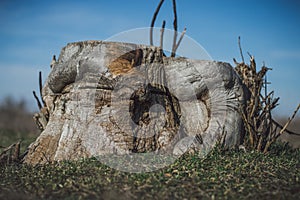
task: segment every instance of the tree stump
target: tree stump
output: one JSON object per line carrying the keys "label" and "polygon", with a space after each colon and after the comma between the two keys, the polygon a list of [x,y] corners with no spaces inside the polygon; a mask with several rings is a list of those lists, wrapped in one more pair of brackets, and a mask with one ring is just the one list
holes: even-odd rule
{"label": "tree stump", "polygon": [[241,135],[243,131],[243,125],[239,110],[240,105],[245,104],[244,89],[238,76],[230,64],[221,62],[165,57],[163,51],[157,47],[133,44],[96,41],[86,41],[67,44],[62,50],[58,60],[54,65],[43,87],[43,98],[48,117],[48,121],[40,136],[30,146],[24,162],[30,164],[41,164],[53,161],[72,160],[89,157],[114,154],[120,155],[151,152],[158,153],[168,153],[174,155],[180,155],[186,151],[192,146],[207,153],[223,136],[225,147],[233,147],[239,144]]}

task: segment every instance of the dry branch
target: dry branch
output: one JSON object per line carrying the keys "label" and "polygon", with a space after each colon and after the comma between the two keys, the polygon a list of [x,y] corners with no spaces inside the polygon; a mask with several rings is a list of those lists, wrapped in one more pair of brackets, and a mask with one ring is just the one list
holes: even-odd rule
{"label": "dry branch", "polygon": [[166,22],[167,21],[163,20],[161,31],[160,40],[160,49],[164,50],[163,49],[163,41],[164,33]]}
{"label": "dry branch", "polygon": [[[300,136],[300,133],[296,133],[292,131],[291,131],[286,128],[285,131],[285,132],[289,134],[294,135]],[[283,129],[283,126],[273,119],[272,118],[273,123],[281,129]]]}
{"label": "dry branch", "polygon": [[175,47],[174,52],[176,55],[176,52],[184,36],[186,32],[186,28],[185,27]]}
{"label": "dry branch", "polygon": [[[177,15],[176,4],[176,0],[172,0],[174,17],[173,25],[174,31],[173,41],[171,53],[170,57],[175,57],[176,55],[176,51],[178,48],[186,32],[186,28],[185,27],[178,42],[177,41],[178,28],[177,23]],[[160,0],[160,1],[153,15],[150,27],[150,45],[153,46],[153,29],[157,16],[164,1],[165,0]],[[166,24],[165,20],[164,20],[162,25],[160,37],[160,48],[163,49],[163,41],[165,25]]]}
{"label": "dry branch", "polygon": [[273,142],[275,142],[278,137],[284,133],[289,125],[292,121],[296,115],[298,111],[300,108],[300,103],[295,110],[292,116],[293,117],[290,117],[286,123],[282,128],[279,133],[274,132],[272,135],[273,136],[269,138],[267,142],[263,152],[266,153]]}
{"label": "dry branch", "polygon": [[43,72],[39,71],[39,87],[40,97],[42,101],[43,105],[44,107],[45,105],[45,103],[42,97],[42,73]]}
{"label": "dry branch", "polygon": [[18,162],[20,159],[19,160],[20,150],[20,145],[21,141],[20,141],[16,143],[15,143],[4,149],[0,155],[0,164],[9,164],[14,162]]}
{"label": "dry branch", "polygon": [[238,44],[240,52],[241,57],[242,59],[243,64],[244,62],[244,58],[241,45],[240,40],[241,39],[239,35],[238,40]]}
{"label": "dry branch", "polygon": [[155,22],[156,19],[160,9],[164,1],[165,0],[160,0],[160,1],[155,11],[151,22],[150,29],[150,44],[152,47],[153,43],[153,29]]}
{"label": "dry branch", "polygon": [[33,91],[34,98],[35,98],[39,109],[41,110],[42,109],[42,105],[38,97],[39,96],[37,96],[35,91]]}
{"label": "dry branch", "polygon": [[291,118],[288,119],[288,120],[279,133],[278,137],[279,136],[287,129],[287,128],[292,121],[296,115],[299,109],[300,109],[300,105],[299,103],[293,114]]}
{"label": "dry branch", "polygon": [[173,24],[174,31],[173,42],[172,48],[171,57],[175,57],[176,53],[175,48],[176,48],[177,40],[177,29],[178,31],[177,22],[177,16],[176,5],[176,1],[174,0],[172,0],[173,6],[174,19]]}

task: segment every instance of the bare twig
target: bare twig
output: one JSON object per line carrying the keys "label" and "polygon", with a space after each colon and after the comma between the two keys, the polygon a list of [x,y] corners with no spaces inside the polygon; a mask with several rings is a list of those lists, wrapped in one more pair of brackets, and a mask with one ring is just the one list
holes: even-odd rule
{"label": "bare twig", "polygon": [[238,43],[241,56],[242,60],[243,64],[244,62],[244,58],[243,54],[240,40],[241,40],[240,35],[238,38]]}
{"label": "bare twig", "polygon": [[45,105],[45,103],[42,96],[42,73],[43,72],[39,71],[39,87],[40,97],[42,101],[43,105],[44,107]]}
{"label": "bare twig", "polygon": [[13,144],[12,144],[8,147],[3,150],[0,155],[0,160],[1,164],[3,162],[7,162],[7,164],[8,164],[12,162],[17,162],[19,161],[20,149],[20,145],[21,141],[18,142]]}
{"label": "bare twig", "polygon": [[296,115],[299,109],[300,109],[300,105],[299,103],[293,114],[291,118],[289,118],[287,122],[283,127],[279,133],[280,136],[287,128],[292,121]]}
{"label": "bare twig", "polygon": [[249,134],[249,139],[251,147],[255,146],[254,145],[254,137],[252,131],[253,127],[251,127],[251,125],[246,116],[245,112],[241,109],[241,115],[243,119],[245,126],[245,127]]}
{"label": "bare twig", "polygon": [[250,55],[249,52],[248,53],[250,57],[250,65],[253,72],[257,73],[256,66],[256,64],[254,56]]}
{"label": "bare twig", "polygon": [[300,104],[299,104],[293,114],[291,118],[289,118],[287,122],[283,127],[278,134],[275,135],[267,141],[266,145],[263,152],[266,153],[268,150],[270,146],[278,137],[284,133],[289,125],[292,121],[296,115],[298,111],[300,108]]}
{"label": "bare twig", "polygon": [[34,98],[36,99],[37,104],[40,110],[41,108],[42,110],[42,105],[38,97],[39,96],[37,96],[35,91],[33,91]]}
{"label": "bare twig", "polygon": [[174,31],[173,44],[172,48],[171,57],[175,57],[176,54],[175,51],[177,40],[177,29],[178,31],[177,22],[177,16],[176,5],[176,1],[174,0],[172,0],[173,4],[174,19],[173,23]]}
{"label": "bare twig", "polygon": [[151,22],[150,29],[150,44],[152,47],[153,43],[153,29],[155,22],[157,16],[162,5],[164,1],[165,0],[160,0],[160,1],[155,11]]}
{"label": "bare twig", "polygon": [[174,52],[176,55],[176,52],[184,36],[186,32],[186,28],[185,27],[175,47]]}
{"label": "bare twig", "polygon": [[[298,133],[293,132],[289,130],[288,130],[286,127],[285,132],[289,134],[294,135],[300,136],[300,134]],[[273,119],[272,118],[272,122],[281,129],[283,129],[283,126],[277,122]]]}
{"label": "bare twig", "polygon": [[160,43],[160,49],[164,50],[163,49],[163,41],[164,33],[166,22],[167,21],[163,20],[162,28],[161,28]]}
{"label": "bare twig", "polygon": [[234,63],[235,65],[239,65],[240,63],[237,62],[235,58],[233,58]]}
{"label": "bare twig", "polygon": [[251,60],[252,56],[250,53],[250,52],[247,51],[247,53]]}
{"label": "bare twig", "polygon": [[4,149],[3,151],[0,155],[4,155],[3,154],[11,149],[13,148],[11,147],[13,147],[17,144],[13,143],[15,144],[12,144]]}

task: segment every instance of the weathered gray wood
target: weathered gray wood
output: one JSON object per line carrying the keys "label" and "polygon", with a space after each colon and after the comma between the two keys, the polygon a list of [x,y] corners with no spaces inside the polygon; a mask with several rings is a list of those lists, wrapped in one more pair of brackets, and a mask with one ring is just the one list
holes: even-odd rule
{"label": "weathered gray wood", "polygon": [[[185,58],[166,58],[160,49],[142,45],[95,41],[86,41],[69,44],[64,47],[43,88],[43,96],[49,115],[49,120],[40,136],[30,147],[24,162],[31,164],[44,163],[57,160],[72,160],[81,158],[101,155],[152,152],[164,152],[179,155],[188,150],[190,144],[204,151],[210,150],[222,136],[226,132],[225,145],[229,147],[239,145],[240,134],[242,133],[242,120],[238,112],[239,105],[244,103],[244,97],[243,88],[239,78],[232,67],[226,63],[211,61],[190,60]],[[203,140],[201,144],[194,139],[196,135]]]}

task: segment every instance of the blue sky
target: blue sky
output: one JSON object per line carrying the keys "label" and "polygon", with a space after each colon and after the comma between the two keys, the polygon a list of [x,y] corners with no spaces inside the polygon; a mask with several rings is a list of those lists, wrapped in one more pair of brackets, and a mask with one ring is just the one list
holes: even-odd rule
{"label": "blue sky", "polygon": [[[49,64],[53,54],[59,55],[61,48],[70,42],[86,40],[104,40],[114,35],[127,30],[149,26],[154,11],[159,0],[105,0],[65,1],[61,0],[43,1],[37,1],[29,0],[25,1],[1,0],[0,5],[0,99],[8,95],[18,98],[25,98],[33,109],[35,105],[31,90],[38,90],[38,71],[43,71],[44,81],[50,71]],[[232,57],[241,60],[237,43],[237,38],[241,35],[245,60],[248,60],[247,51],[255,56],[258,66],[265,62],[267,66],[273,68],[267,77],[272,83],[269,90],[275,90],[275,95],[281,97],[280,105],[275,114],[289,115],[300,102],[300,0],[254,0],[250,1],[232,0],[177,0],[177,5],[179,32],[187,26],[187,35],[202,45],[214,60],[223,61],[233,64]],[[156,22],[156,26],[161,26],[162,20],[168,21],[166,27],[172,29],[173,14],[170,0],[165,0]]]}

